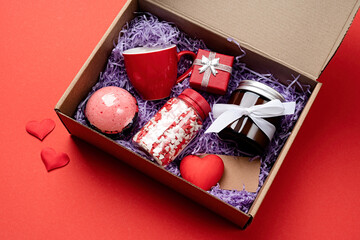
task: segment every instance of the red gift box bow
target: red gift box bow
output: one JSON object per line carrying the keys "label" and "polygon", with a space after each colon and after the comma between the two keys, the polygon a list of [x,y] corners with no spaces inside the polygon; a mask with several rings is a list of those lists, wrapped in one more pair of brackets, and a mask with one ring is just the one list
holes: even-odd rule
{"label": "red gift box bow", "polygon": [[201,89],[204,90],[207,88],[211,74],[212,73],[215,77],[218,72],[217,71],[217,70],[221,70],[227,72],[231,74],[232,68],[231,66],[223,65],[225,64],[220,64],[220,58],[215,58],[216,54],[215,52],[211,52],[210,51],[208,59],[206,56],[202,55],[202,59],[195,59],[194,63],[192,64],[203,66],[199,68],[199,72],[200,74],[204,73],[204,75],[201,84]]}

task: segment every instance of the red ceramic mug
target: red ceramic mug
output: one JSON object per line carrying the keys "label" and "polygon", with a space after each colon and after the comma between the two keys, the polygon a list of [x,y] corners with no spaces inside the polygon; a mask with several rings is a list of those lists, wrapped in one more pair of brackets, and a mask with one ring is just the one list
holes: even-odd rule
{"label": "red ceramic mug", "polygon": [[169,97],[172,87],[176,84],[184,80],[189,74],[192,68],[191,67],[183,74],[177,78],[177,65],[181,57],[185,55],[189,55],[194,59],[196,58],[196,54],[190,51],[182,51],[177,54],[176,45],[171,45],[170,47],[164,48],[159,48],[139,47],[130,49],[123,52],[126,71],[131,83],[143,99],[148,100],[157,100]]}

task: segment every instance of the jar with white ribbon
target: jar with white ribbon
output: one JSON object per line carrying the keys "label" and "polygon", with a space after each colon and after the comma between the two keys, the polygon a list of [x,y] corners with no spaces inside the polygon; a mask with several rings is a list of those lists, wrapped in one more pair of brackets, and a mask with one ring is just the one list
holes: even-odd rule
{"label": "jar with white ribbon", "polygon": [[251,155],[261,155],[273,137],[277,127],[280,123],[280,116],[284,115],[293,114],[295,110],[295,102],[286,102],[283,96],[274,89],[262,83],[251,80],[243,80],[232,94],[227,104],[215,104],[212,110],[215,120],[205,133],[216,132],[221,139],[236,142],[240,150],[246,154]]}

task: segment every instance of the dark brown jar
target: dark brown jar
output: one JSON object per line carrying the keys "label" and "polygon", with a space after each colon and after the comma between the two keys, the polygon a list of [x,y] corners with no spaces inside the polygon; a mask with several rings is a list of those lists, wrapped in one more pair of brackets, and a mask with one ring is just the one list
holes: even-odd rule
{"label": "dark brown jar", "polygon": [[[226,140],[235,141],[242,152],[252,156],[257,155],[261,155],[271,140],[265,134],[249,117],[243,116],[238,120],[229,125],[217,134],[221,139]],[[285,100],[282,95],[272,88],[262,83],[251,80],[243,80],[232,94],[227,104],[235,104],[244,107],[250,107],[256,105],[264,104],[271,100],[278,99],[283,103]],[[276,127],[280,124],[281,117],[271,117],[269,118],[263,118],[267,121],[271,123]]]}

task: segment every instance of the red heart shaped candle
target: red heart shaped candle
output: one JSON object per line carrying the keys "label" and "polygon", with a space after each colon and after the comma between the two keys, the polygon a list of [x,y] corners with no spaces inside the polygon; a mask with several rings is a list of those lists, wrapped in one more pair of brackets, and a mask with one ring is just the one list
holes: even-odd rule
{"label": "red heart shaped candle", "polygon": [[215,155],[208,155],[202,158],[194,155],[189,155],[182,159],[180,166],[180,172],[183,178],[206,191],[216,184],[221,178],[223,174],[224,170],[224,165],[222,160],[219,156]]}
{"label": "red heart shaped candle", "polygon": [[29,121],[26,125],[26,131],[30,134],[34,136],[42,141],[50,132],[52,132],[55,127],[55,122],[51,119],[45,119],[40,122],[38,121]]}
{"label": "red heart shaped candle", "polygon": [[57,152],[53,149],[49,147],[45,147],[47,148],[43,148],[41,152],[41,158],[48,172],[57,168],[63,167],[67,165],[68,164],[70,160],[69,156],[65,153],[61,152],[62,153],[55,153]]}

